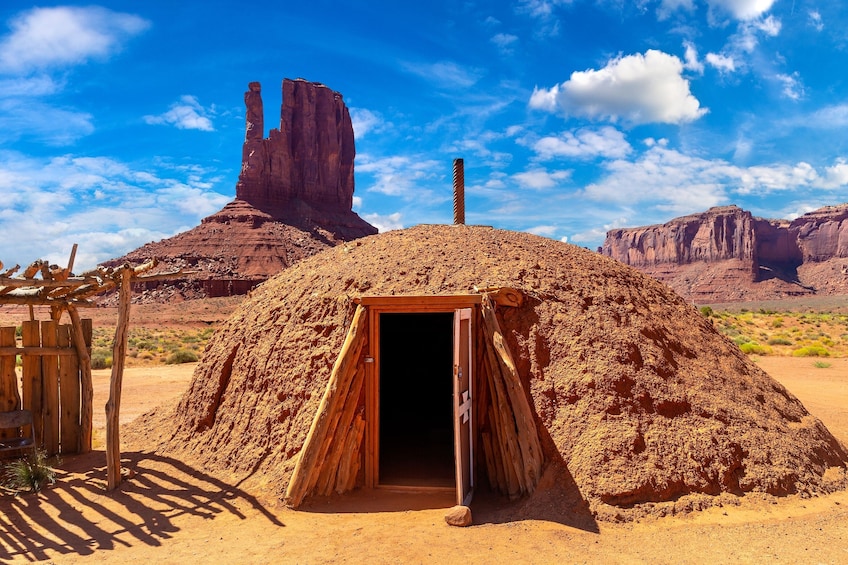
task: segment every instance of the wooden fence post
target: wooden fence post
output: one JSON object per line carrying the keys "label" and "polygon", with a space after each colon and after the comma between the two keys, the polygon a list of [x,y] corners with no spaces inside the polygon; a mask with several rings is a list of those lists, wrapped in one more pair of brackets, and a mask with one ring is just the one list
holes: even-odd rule
{"label": "wooden fence post", "polygon": [[91,451],[92,445],[93,411],[93,387],[89,349],[92,329],[90,319],[81,320],[78,311],[75,306],[69,306],[68,310],[72,325],[74,343],[79,361],[80,371],[80,428],[78,453],[87,453]]}
{"label": "wooden fence post", "polygon": [[121,481],[120,450],[120,426],[119,419],[123,371],[127,349],[133,270],[127,266],[120,270],[119,313],[113,348],[113,357],[109,399],[106,405],[106,444],[107,466],[107,490],[113,490],[118,487]]}
{"label": "wooden fence post", "polygon": [[[23,408],[31,411],[33,415],[33,423],[35,439],[38,446],[43,445],[42,394],[42,376],[41,357],[34,355],[28,355],[25,350],[22,356],[22,400]],[[22,340],[24,348],[41,346],[40,323],[36,320],[22,321]]]}
{"label": "wooden fence post", "polygon": [[[80,377],[78,357],[74,355],[62,355],[59,360],[59,386],[61,415],[60,420],[60,451],[64,454],[79,452],[80,416]],[[58,343],[59,347],[71,349],[72,325],[63,324],[59,326]]]}
{"label": "wooden fence post", "polygon": [[[0,411],[9,411],[16,410],[20,408],[21,401],[18,390],[17,375],[15,369],[16,354],[0,356]],[[2,327],[0,330],[0,347],[15,347],[15,327]],[[13,430],[0,430],[0,439],[11,437]]]}
{"label": "wooden fence post", "polygon": [[[59,363],[57,355],[42,355],[42,387],[43,439],[45,452],[49,455],[59,454],[59,423],[60,419],[59,406]],[[53,320],[41,321],[42,337],[42,346],[53,348],[57,347],[58,324]]]}

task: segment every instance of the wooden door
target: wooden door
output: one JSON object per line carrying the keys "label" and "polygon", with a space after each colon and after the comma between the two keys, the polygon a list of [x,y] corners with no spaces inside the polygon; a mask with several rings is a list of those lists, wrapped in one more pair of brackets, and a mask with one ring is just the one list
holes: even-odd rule
{"label": "wooden door", "polygon": [[473,410],[473,398],[471,366],[472,352],[472,308],[455,309],[454,320],[454,424],[457,504],[468,506],[473,495]]}

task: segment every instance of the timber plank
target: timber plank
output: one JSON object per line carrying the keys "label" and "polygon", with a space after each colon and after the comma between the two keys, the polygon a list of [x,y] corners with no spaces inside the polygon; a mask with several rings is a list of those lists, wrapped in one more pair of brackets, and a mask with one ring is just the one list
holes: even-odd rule
{"label": "timber plank", "polygon": [[[80,426],[80,383],[79,364],[76,354],[72,356],[64,356],[59,358],[59,386],[61,415],[60,420],[60,449],[62,454],[77,453],[79,448]],[[58,342],[59,348],[71,348],[73,327],[64,323],[59,326]]]}
{"label": "timber plank", "polygon": [[[59,431],[60,414],[59,405],[59,373],[58,356],[46,355],[41,357],[42,367],[43,404],[42,408],[43,418],[43,434],[44,448],[47,455],[54,455],[59,453],[59,444],[60,440]],[[57,347],[58,324],[53,320],[41,321],[42,343],[44,347]]]}
{"label": "timber plank", "polygon": [[[25,352],[22,356],[22,402],[23,408],[32,412],[35,439],[38,446],[43,445],[42,380],[41,357],[29,355]],[[36,320],[22,321],[22,343],[24,347],[41,347],[41,332],[40,323]]]}

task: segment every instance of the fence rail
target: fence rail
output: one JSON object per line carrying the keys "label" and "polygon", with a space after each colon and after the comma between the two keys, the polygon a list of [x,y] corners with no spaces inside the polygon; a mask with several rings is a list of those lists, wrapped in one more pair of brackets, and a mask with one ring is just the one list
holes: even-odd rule
{"label": "fence rail", "polygon": [[[74,345],[72,325],[58,323],[52,320],[42,321],[33,320],[22,322],[20,344],[16,338],[16,327],[0,327],[0,410],[5,411],[24,409],[30,410],[33,414],[36,442],[49,455],[61,453],[66,454],[82,451],[81,392],[81,373],[77,350]],[[83,319],[81,323],[84,338],[90,353],[92,337],[92,324],[90,319]],[[19,387],[16,365],[18,355],[21,359],[21,374]]]}

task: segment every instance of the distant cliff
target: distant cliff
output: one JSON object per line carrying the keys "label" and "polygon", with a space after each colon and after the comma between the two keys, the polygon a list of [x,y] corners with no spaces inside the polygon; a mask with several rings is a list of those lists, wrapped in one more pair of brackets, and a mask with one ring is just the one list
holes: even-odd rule
{"label": "distant cliff", "polygon": [[602,250],[603,254],[630,265],[665,282],[686,298],[701,303],[747,300],[765,300],[812,294],[848,294],[848,260],[848,203],[819,209],[791,221],[762,219],[736,206],[716,207],[704,212],[674,219],[664,224],[608,231]]}
{"label": "distant cliff", "polygon": [[283,79],[280,127],[264,137],[263,108],[260,83],[251,82],[245,95],[246,121],[241,170],[236,187],[236,199],[214,214],[203,219],[199,226],[158,242],[153,242],[105,264],[140,263],[154,257],[160,260],[159,272],[181,269],[197,273],[182,280],[152,284],[141,290],[143,300],[158,301],[245,293],[251,288],[299,260],[331,246],[376,233],[377,229],[360,218],[352,209],[354,189],[354,134],[348,110],[340,94],[320,83]]}

